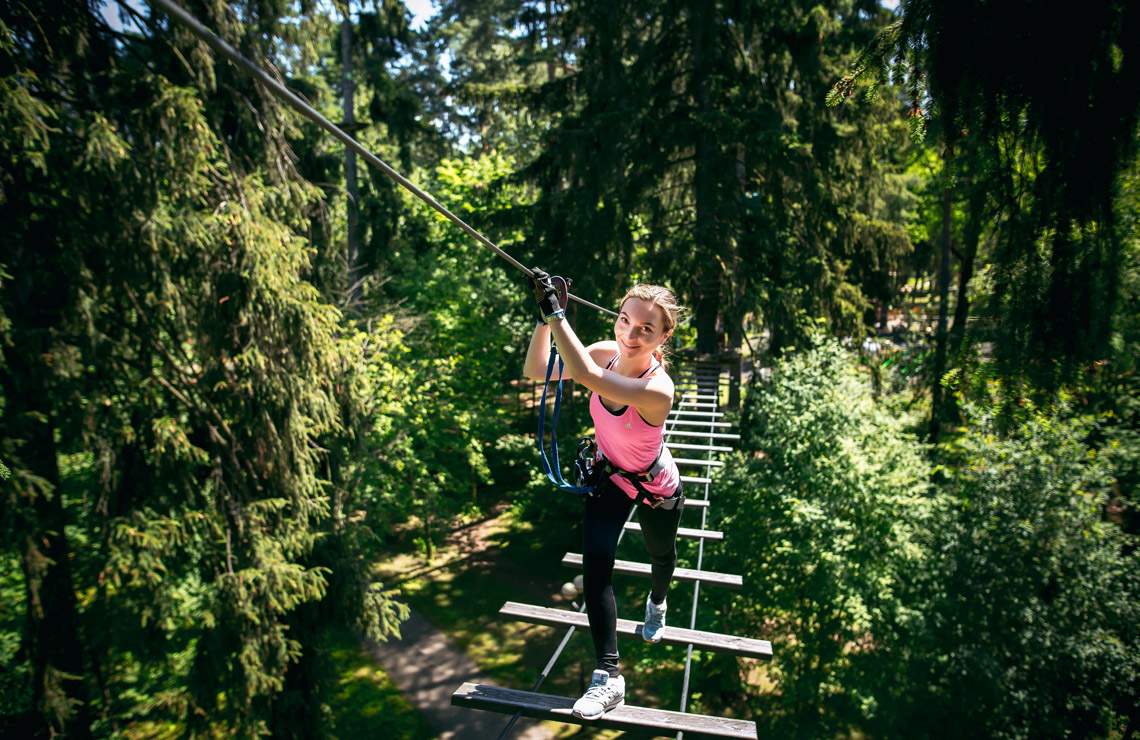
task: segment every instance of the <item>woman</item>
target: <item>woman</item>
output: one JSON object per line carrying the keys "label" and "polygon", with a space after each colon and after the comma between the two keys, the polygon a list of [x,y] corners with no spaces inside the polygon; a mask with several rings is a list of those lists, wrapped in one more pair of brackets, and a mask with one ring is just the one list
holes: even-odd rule
{"label": "woman", "polygon": [[535,381],[545,380],[552,336],[565,366],[562,378],[571,378],[593,392],[590,404],[598,453],[612,471],[584,501],[583,556],[585,602],[597,663],[590,688],[573,706],[574,716],[595,720],[607,711],[624,703],[625,681],[620,672],[612,575],[618,539],[632,506],[636,506],[638,519],[652,564],[652,591],[648,594],[642,638],[658,643],[664,629],[667,593],[677,561],[676,538],[683,502],[679,472],[664,442],[664,424],[673,404],[674,386],[665,369],[662,347],[672,334],[682,311],[671,291],[659,286],[637,285],[625,294],[614,327],[614,339],[583,346],[567,322],[548,274],[536,269],[532,284],[542,317],[533,333],[525,364],[525,375]]}

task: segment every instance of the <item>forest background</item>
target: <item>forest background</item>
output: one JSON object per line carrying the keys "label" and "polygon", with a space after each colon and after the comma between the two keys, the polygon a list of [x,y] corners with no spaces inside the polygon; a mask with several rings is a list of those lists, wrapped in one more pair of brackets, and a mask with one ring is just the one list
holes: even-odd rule
{"label": "forest background", "polygon": [[[575,292],[607,306],[635,279],[668,283],[694,311],[678,340],[699,353],[741,349],[755,368],[737,418],[744,439],[714,484],[723,502],[710,524],[732,534],[707,566],[745,575],[744,591],[703,597],[716,629],[773,640],[778,659],[765,668],[734,657],[703,656],[693,710],[754,719],[768,737],[1133,737],[1140,723],[1140,578],[1135,551],[1140,450],[1140,176],[1140,6],[1097,0],[1057,11],[1028,0],[913,0],[891,9],[872,1],[444,0],[428,23],[414,28],[402,2],[187,2],[206,24],[520,260],[575,279]],[[371,565],[401,548],[429,558],[456,520],[509,501],[521,537],[558,539],[575,509],[540,479],[517,379],[533,319],[522,276],[256,85],[162,13],[124,3],[110,25],[100,2],[0,3],[0,735],[7,737],[343,737],[352,711],[337,699],[336,635],[394,636],[406,611]],[[605,336],[605,317],[579,308],[571,317],[582,336]],[[918,307],[932,329],[920,331],[897,309]],[[381,712],[368,732],[399,737]],[[663,658],[645,656],[638,671],[652,678]],[[911,289],[934,285],[924,309]]]}

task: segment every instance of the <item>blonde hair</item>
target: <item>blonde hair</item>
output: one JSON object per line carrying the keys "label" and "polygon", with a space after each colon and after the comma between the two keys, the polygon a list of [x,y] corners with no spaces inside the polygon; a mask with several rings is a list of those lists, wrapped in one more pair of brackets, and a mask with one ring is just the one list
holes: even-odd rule
{"label": "blonde hair", "polygon": [[[666,333],[674,330],[676,326],[684,320],[687,309],[680,304],[672,291],[662,286],[647,284],[637,284],[628,290],[621,300],[620,306],[624,307],[625,302],[630,298],[635,298],[652,303],[661,308],[665,318],[663,328]],[[664,370],[668,371],[668,357],[665,342],[653,354]]]}

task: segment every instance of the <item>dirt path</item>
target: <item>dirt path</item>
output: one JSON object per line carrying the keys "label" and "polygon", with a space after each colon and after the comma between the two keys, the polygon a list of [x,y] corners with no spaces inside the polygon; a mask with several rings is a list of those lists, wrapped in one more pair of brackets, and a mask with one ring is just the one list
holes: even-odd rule
{"label": "dirt path", "polygon": [[[364,646],[413,706],[417,708],[440,740],[495,740],[510,721],[508,715],[455,707],[450,704],[451,694],[465,681],[489,682],[474,662],[421,614],[413,609],[409,620],[401,626],[402,639],[385,643],[366,641]],[[484,549],[495,529],[501,525],[497,514],[457,530],[448,540],[457,550],[443,555],[444,564],[422,570],[442,569],[450,559],[461,559]],[[553,740],[555,735],[536,721],[524,718],[518,721],[509,736],[510,740]],[[407,572],[414,569],[409,559],[396,566]]]}

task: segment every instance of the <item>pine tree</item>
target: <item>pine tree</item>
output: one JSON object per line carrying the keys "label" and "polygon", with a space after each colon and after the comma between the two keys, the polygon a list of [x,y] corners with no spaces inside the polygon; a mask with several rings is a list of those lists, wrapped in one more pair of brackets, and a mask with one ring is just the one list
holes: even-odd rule
{"label": "pine tree", "polygon": [[[358,554],[362,527],[352,521],[334,468],[364,429],[370,381],[363,359],[364,336],[343,327],[340,314],[310,282],[309,217],[321,194],[297,174],[288,139],[297,129],[293,115],[229,65],[215,65],[206,48],[160,16],[139,19],[141,34],[118,34],[102,25],[97,7],[77,5],[68,13],[5,12],[2,40],[4,151],[2,327],[3,454],[14,472],[4,509],[4,548],[20,556],[29,597],[24,649],[35,703],[28,727],[51,727],[76,737],[157,711],[204,735],[221,726],[244,737],[268,731],[314,737],[329,723],[322,711],[321,635],[328,621],[340,620],[378,638],[395,630],[401,612],[377,584],[367,585]],[[256,17],[222,7],[202,17],[252,57],[291,52],[284,8],[266,8]]]}

